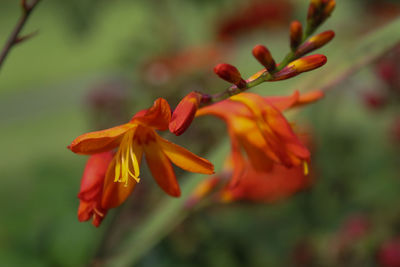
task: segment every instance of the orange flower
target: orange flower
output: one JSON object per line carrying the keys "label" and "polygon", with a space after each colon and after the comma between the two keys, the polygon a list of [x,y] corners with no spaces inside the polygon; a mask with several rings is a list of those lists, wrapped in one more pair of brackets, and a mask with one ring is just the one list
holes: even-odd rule
{"label": "orange flower", "polygon": [[[234,173],[237,162],[234,161],[234,158],[231,153],[225,162],[223,170],[217,175],[210,178],[206,179],[199,184],[192,193],[185,204],[186,208],[191,208],[199,203],[203,199],[208,198],[218,202],[230,202],[243,200],[257,202],[271,203],[289,197],[301,190],[308,188],[314,181],[313,175],[308,174],[308,169],[305,171],[302,165],[292,167],[288,168],[281,164],[273,163],[270,171],[259,171],[255,170],[251,162],[247,159],[242,159],[243,170],[241,179],[235,186],[231,186],[229,179]],[[312,148],[312,141],[309,135],[301,135],[301,141],[305,143],[307,147]]]}
{"label": "orange flower", "polygon": [[112,160],[113,156],[113,152],[102,152],[104,153],[95,154],[90,157],[87,162],[83,175],[81,182],[81,187],[78,196],[80,200],[80,204],[78,210],[78,217],[79,221],[89,221],[92,217],[92,222],[94,226],[98,227],[101,223],[107,212],[107,210],[101,207],[101,201],[103,190],[104,181],[106,174],[107,169]]}
{"label": "orange flower", "polygon": [[164,99],[160,98],[155,101],[153,106],[149,109],[138,112],[128,123],[105,130],[88,133],[80,136],[73,141],[69,147],[74,152],[80,154],[94,154],[112,150],[117,147],[118,149],[108,168],[105,179],[101,205],[104,209],[114,208],[124,202],[139,181],[139,168],[141,161],[142,155],[145,154],[147,163],[152,174],[159,186],[168,194],[172,196],[180,196],[180,189],[175,176],[171,163],[172,162],[183,169],[192,172],[207,174],[213,174],[213,165],[207,160],[197,156],[189,151],[160,137],[155,130],[167,130],[171,117],[171,113],[169,105]]}
{"label": "orange flower", "polygon": [[196,205],[202,200],[210,196],[214,201],[227,203],[244,200],[248,201],[270,203],[278,201],[289,197],[294,194],[311,186],[313,182],[312,176],[304,173],[303,166],[299,166],[288,168],[282,165],[274,163],[271,171],[256,171],[250,162],[245,159],[244,166],[243,178],[233,187],[229,184],[227,179],[232,172],[232,163],[228,159],[228,164],[223,172],[219,175],[204,180],[198,185],[185,203],[186,208],[191,208]]}
{"label": "orange flower", "polygon": [[307,148],[302,144],[281,112],[292,107],[306,104],[315,101],[323,96],[322,92],[312,92],[301,97],[297,91],[292,96],[286,97],[275,97],[265,98],[256,94],[248,93],[242,93],[224,101],[199,109],[196,116],[209,115],[214,115],[224,120],[227,124],[231,142],[232,151],[231,156],[234,168],[231,185],[235,185],[239,180],[242,175],[245,168],[245,161],[241,152],[242,147],[246,153],[249,160],[256,171],[266,172],[271,171],[274,163],[280,164],[289,168],[296,166],[303,166],[306,172],[308,162],[310,158],[310,154]]}

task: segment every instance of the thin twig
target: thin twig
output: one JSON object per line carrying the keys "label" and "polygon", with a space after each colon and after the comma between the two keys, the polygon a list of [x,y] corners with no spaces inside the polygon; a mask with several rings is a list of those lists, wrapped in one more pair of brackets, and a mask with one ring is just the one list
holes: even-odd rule
{"label": "thin twig", "polygon": [[4,47],[1,52],[0,57],[0,69],[10,51],[12,47],[19,43],[20,43],[25,40],[32,36],[33,35],[21,36],[20,37],[20,33],[33,10],[37,5],[40,1],[41,0],[34,0],[30,3],[26,3],[28,2],[26,0],[22,0],[21,3],[22,10],[22,14],[20,18],[14,28]]}

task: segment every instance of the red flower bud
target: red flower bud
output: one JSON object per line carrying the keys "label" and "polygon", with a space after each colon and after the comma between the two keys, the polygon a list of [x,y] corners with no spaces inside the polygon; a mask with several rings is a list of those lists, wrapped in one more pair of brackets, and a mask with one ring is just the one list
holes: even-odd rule
{"label": "red flower bud", "polygon": [[290,26],[290,43],[292,50],[294,50],[301,44],[303,32],[302,28],[302,24],[298,21],[293,21]]}
{"label": "red flower bud", "polygon": [[253,48],[252,52],[254,57],[270,72],[274,70],[276,66],[276,64],[273,58],[272,57],[270,52],[265,46],[261,45],[257,45]]}
{"label": "red flower bud", "polygon": [[240,73],[237,69],[237,68],[229,64],[221,63],[223,64],[219,64],[214,68],[214,72],[222,79],[229,82],[234,84],[239,88],[241,89],[246,87],[246,81],[242,78]]}
{"label": "red flower bud", "polygon": [[280,71],[275,74],[274,77],[273,81],[275,81],[287,79],[296,76],[301,73],[313,70],[322,66],[327,62],[327,58],[323,55],[317,54],[316,55],[312,55],[300,58],[290,63],[284,68]]}
{"label": "red flower bud", "polygon": [[171,120],[169,124],[169,130],[173,133],[178,136],[183,134],[190,125],[194,118],[199,105],[202,98],[202,94],[195,92],[191,92],[183,98],[173,112]]}
{"label": "red flower bud", "polygon": [[323,16],[325,19],[329,17],[333,11],[336,5],[336,4],[335,0],[330,0],[325,6],[323,10]]}
{"label": "red flower bud", "polygon": [[296,56],[299,57],[311,52],[323,46],[334,38],[335,34],[333,31],[329,30],[321,33],[310,38],[296,50]]}
{"label": "red flower bud", "polygon": [[334,9],[336,4],[335,0],[311,0],[309,7],[307,18],[309,25],[314,29],[322,23],[330,16]]}

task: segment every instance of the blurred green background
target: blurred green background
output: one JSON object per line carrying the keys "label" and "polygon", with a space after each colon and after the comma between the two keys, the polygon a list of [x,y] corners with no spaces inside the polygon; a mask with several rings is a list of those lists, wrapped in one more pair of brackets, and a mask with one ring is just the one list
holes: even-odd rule
{"label": "blurred green background", "polygon": [[[115,213],[110,213],[103,226],[96,230],[90,223],[79,223],[76,217],[80,179],[86,158],[72,154],[66,147],[75,137],[87,131],[110,126],[128,119],[137,110],[149,106],[156,97],[164,96],[174,105],[183,95],[195,89],[216,93],[227,86],[211,72],[215,62],[226,61],[237,66],[245,77],[260,69],[250,52],[254,44],[265,43],[279,61],[288,50],[288,25],[292,19],[305,20],[308,1],[260,1],[273,13],[241,29],[223,27],[225,23],[236,20],[254,1],[224,0],[156,0],[146,1],[42,0],[27,24],[24,33],[39,30],[37,36],[15,47],[11,52],[0,72],[0,145],[2,152],[0,163],[0,266],[83,266],[88,264],[96,253],[100,258],[109,253],[108,248],[117,244],[118,238],[99,250],[98,246]],[[309,127],[315,142],[313,166],[318,174],[316,184],[310,189],[276,205],[240,203],[227,205],[217,204],[194,212],[138,262],[136,266],[378,266],[377,254],[381,244],[400,234],[400,182],[399,172],[400,134],[395,122],[399,115],[399,98],[394,88],[400,84],[388,84],[379,74],[379,62],[374,62],[331,89],[324,100],[303,110],[295,119]],[[400,5],[398,1],[338,1],[335,13],[321,29],[333,29],[338,36],[319,52],[328,56],[327,74],[331,58],[340,62],[344,49],[354,47],[363,36],[399,16]],[[199,120],[183,137],[174,141],[203,155],[210,154],[223,138],[225,129],[219,121],[209,118]],[[129,231],[139,226],[138,222],[160,202],[161,192],[147,176],[130,206],[124,210],[128,223],[122,229]],[[2,0],[0,6],[0,45],[4,44],[20,13],[17,0]],[[264,94],[289,94],[288,90],[305,79],[310,83],[321,78],[322,69],[288,81],[260,85],[256,92]],[[363,235],[344,245],[341,236],[348,220],[355,217],[355,229],[366,229]],[[386,55],[386,62],[399,54]],[[399,61],[391,67],[399,72]],[[378,104],[383,94],[385,106]],[[184,50],[189,56],[181,56]]]}

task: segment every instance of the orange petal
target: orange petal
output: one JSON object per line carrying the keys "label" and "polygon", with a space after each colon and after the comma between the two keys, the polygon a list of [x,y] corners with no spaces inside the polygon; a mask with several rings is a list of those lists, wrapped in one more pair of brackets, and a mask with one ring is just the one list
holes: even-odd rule
{"label": "orange petal", "polygon": [[176,179],[175,174],[170,161],[164,153],[158,143],[153,141],[149,141],[144,147],[146,158],[147,163],[152,174],[159,186],[168,194],[172,196],[179,197],[181,193],[179,186]]}
{"label": "orange petal", "polygon": [[[255,142],[254,138],[255,136],[246,135],[238,137],[242,146],[246,152],[250,162],[255,170],[260,171],[264,171],[266,172],[271,170],[272,166],[272,162],[270,158],[275,158],[274,154],[266,153],[269,152],[269,148],[265,142]],[[263,140],[262,136],[256,132],[251,133],[259,135],[259,141]]]}
{"label": "orange petal", "polygon": [[324,97],[324,92],[320,90],[316,90],[304,94],[299,97],[298,101],[295,106],[300,106],[312,103],[321,99]]}
{"label": "orange petal", "polygon": [[232,132],[228,131],[231,139],[231,153],[230,158],[228,161],[231,165],[232,163],[233,171],[231,181],[230,181],[228,186],[231,187],[235,187],[243,176],[245,164],[245,160],[242,155],[240,150],[240,146],[238,141]]}
{"label": "orange petal", "polygon": [[111,162],[113,158],[113,152],[105,152],[103,153],[95,154],[90,157],[89,158],[86,164],[84,172],[82,177],[80,191],[78,195],[81,200],[91,201],[99,197],[103,189],[103,185],[105,177],[108,167]]}
{"label": "orange petal", "polygon": [[128,183],[114,182],[115,176],[115,171],[116,159],[114,158],[107,171],[106,177],[105,179],[102,199],[101,204],[104,209],[109,209],[114,208],[122,204],[128,197],[131,194],[137,183],[133,176]]}
{"label": "orange petal", "polygon": [[226,120],[232,117],[232,115],[243,115],[241,116],[251,115],[251,114],[246,107],[241,104],[230,100],[228,99],[223,101],[204,107],[199,109],[196,114],[196,117],[207,115],[213,115],[218,117],[224,120]]}
{"label": "orange petal", "polygon": [[157,137],[157,141],[161,148],[165,154],[174,164],[187,171],[198,173],[207,174],[214,174],[214,165],[207,160],[196,155],[186,149],[171,142],[158,136]]}
{"label": "orange petal", "polygon": [[111,150],[119,145],[120,139],[126,132],[136,126],[136,125],[132,123],[129,123],[111,128],[104,130],[87,133],[80,136],[75,139],[68,147],[72,152],[80,154],[94,154],[104,152]]}
{"label": "orange petal", "polygon": [[169,105],[167,101],[163,98],[159,98],[154,101],[154,105],[145,111],[141,111],[139,112],[132,118],[131,122],[139,122],[144,125],[150,127],[160,130],[164,130],[168,129],[168,126],[171,119],[171,110]]}
{"label": "orange petal", "polygon": [[294,105],[298,104],[299,98],[300,96],[299,91],[296,90],[291,96],[279,96],[265,97],[264,99],[266,100],[273,105],[278,109],[281,111],[283,111],[294,106]]}

